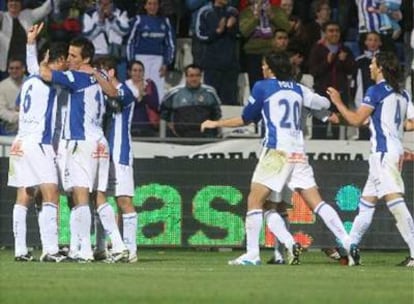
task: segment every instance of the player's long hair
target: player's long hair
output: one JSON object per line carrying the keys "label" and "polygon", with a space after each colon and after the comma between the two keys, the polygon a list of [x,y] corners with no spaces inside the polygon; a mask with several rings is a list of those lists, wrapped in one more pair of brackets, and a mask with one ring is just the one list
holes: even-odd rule
{"label": "player's long hair", "polygon": [[396,92],[400,93],[402,90],[401,86],[402,74],[401,66],[399,61],[396,55],[392,52],[380,52],[375,55],[376,62],[378,67],[382,68],[382,73],[386,81]]}
{"label": "player's long hair", "polygon": [[265,55],[264,58],[265,61],[277,79],[281,81],[290,81],[294,79],[293,72],[292,73],[293,70],[288,53],[284,51],[279,51],[281,52],[276,52]]}

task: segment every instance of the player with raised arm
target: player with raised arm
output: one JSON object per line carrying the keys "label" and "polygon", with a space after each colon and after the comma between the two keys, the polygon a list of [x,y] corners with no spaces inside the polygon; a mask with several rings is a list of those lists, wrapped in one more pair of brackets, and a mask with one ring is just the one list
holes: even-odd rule
{"label": "player with raised arm", "polygon": [[[259,81],[254,85],[251,95],[241,117],[237,117],[215,121],[208,120],[202,123],[201,129],[225,127],[237,127],[263,119],[265,126],[265,136],[263,142],[264,147],[253,175],[247,201],[246,230],[247,252],[235,260],[228,261],[232,265],[256,265],[260,263],[259,246],[259,237],[263,221],[263,206],[266,199],[272,191],[280,192],[286,183],[290,188],[298,190],[311,209],[320,216],[328,227],[341,242],[345,248],[349,247],[349,238],[336,211],[320,197],[314,178],[312,168],[308,163],[304,149],[304,140],[300,122],[302,106],[305,106],[316,110],[329,107],[329,100],[314,93],[309,89],[293,81],[291,65],[287,54],[283,52],[266,55],[263,61],[262,68],[265,80]],[[289,243],[289,233],[280,217],[280,224],[277,236],[284,245]],[[289,260],[290,265],[299,263],[300,245],[294,243],[291,249],[293,256]]]}
{"label": "player with raised arm", "polygon": [[71,211],[70,222],[71,239],[70,244],[70,257],[80,262],[88,262],[93,260],[93,255],[90,238],[91,214],[89,206],[89,193],[97,189],[97,211],[107,233],[111,238],[113,249],[112,261],[125,260],[128,256],[128,252],[121,238],[112,207],[107,203],[105,193],[108,181],[109,159],[108,144],[104,136],[102,126],[103,116],[105,112],[105,101],[103,91],[110,96],[116,96],[117,91],[98,71],[94,71],[92,75],[82,71],[82,68],[88,68],[94,56],[94,45],[87,39],[82,37],[73,39],[70,43],[68,59],[69,71],[65,72],[54,71],[42,62],[40,66],[40,76],[46,81],[63,86],[69,90],[68,107],[63,132],[63,137],[67,142],[67,152],[65,166],[65,178],[63,185],[65,191],[71,191],[74,205]]}
{"label": "player with raised arm", "polygon": [[[42,254],[39,261],[48,262],[60,262],[66,258],[59,254],[58,241],[57,213],[59,193],[58,188],[58,176],[55,161],[55,152],[52,145],[56,107],[57,89],[43,81],[38,75],[31,75],[23,85],[18,100],[20,111],[18,133],[11,148],[9,162],[10,162],[9,171],[8,185],[17,188],[17,197],[13,212],[13,228],[15,240],[15,261],[29,261],[33,259],[27,248],[26,241],[26,214],[35,186],[40,191],[42,198],[41,209],[39,213],[38,220],[42,246]],[[47,59],[43,64],[49,68],[56,70],[66,70],[67,44],[57,43],[51,45]]]}
{"label": "player with raised arm", "polygon": [[377,201],[383,199],[396,221],[396,225],[402,237],[409,247],[410,256],[400,263],[401,266],[414,267],[414,222],[404,200],[404,183],[401,176],[401,172],[404,150],[402,142],[404,125],[409,130],[414,117],[414,107],[408,93],[400,87],[399,81],[402,74],[399,60],[393,52],[380,52],[373,57],[370,67],[371,78],[375,81],[375,85],[369,87],[360,107],[355,111],[349,110],[343,103],[338,92],[330,86],[326,91],[344,118],[350,125],[360,126],[369,118],[369,126],[371,134],[370,139],[372,145],[369,160],[369,175],[363,190],[359,205],[359,212],[354,220],[350,235],[353,248],[356,258],[355,262],[359,264],[360,260],[358,245],[371,224]]}

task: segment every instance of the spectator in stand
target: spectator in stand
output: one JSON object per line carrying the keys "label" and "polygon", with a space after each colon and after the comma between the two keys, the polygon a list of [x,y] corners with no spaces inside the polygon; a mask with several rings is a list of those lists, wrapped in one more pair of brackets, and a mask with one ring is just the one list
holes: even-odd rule
{"label": "spectator in stand", "polygon": [[[245,69],[248,75],[250,88],[251,89],[256,81],[263,79],[262,66],[262,60],[263,56],[272,50],[272,37],[260,36],[256,35],[256,29],[259,23],[259,18],[255,12],[255,0],[249,0],[249,6],[242,11],[240,15],[240,31],[244,41],[243,48],[245,59]],[[286,14],[280,7],[270,6],[266,13],[269,19],[272,30],[273,31],[278,28],[288,31],[290,30],[290,25]]]}
{"label": "spectator in stand", "polygon": [[33,24],[47,16],[52,10],[52,3],[58,5],[59,1],[46,0],[42,5],[35,9],[22,9],[22,0],[7,0],[7,12],[0,12],[0,80],[7,77],[7,64],[10,57],[19,58],[25,62],[26,50],[26,32]]}
{"label": "spectator in stand", "polygon": [[288,18],[292,15],[294,4],[294,0],[281,0],[280,5],[280,6],[285,12],[288,17]]}
{"label": "spectator in stand", "polygon": [[98,58],[101,56],[109,55],[118,59],[122,56],[122,41],[124,36],[128,33],[129,27],[129,20],[126,11],[122,11],[114,6],[112,0],[99,0],[96,5],[95,9],[84,14],[83,19],[83,35],[93,43],[96,51],[95,57]]}
{"label": "spectator in stand", "polygon": [[283,29],[276,29],[273,36],[272,46],[272,50],[273,52],[278,51],[286,51],[288,46],[289,42],[288,32]]}
{"label": "spectator in stand", "polygon": [[167,135],[178,137],[217,137],[218,133],[215,129],[211,132],[200,132],[200,126],[203,121],[207,119],[217,120],[221,118],[220,100],[214,88],[207,85],[202,84],[201,79],[202,71],[201,67],[194,64],[185,67],[185,75],[186,81],[185,85],[180,85],[173,88],[167,93],[161,105],[161,118],[167,121],[168,129]]}
{"label": "spectator in stand", "polygon": [[402,19],[402,15],[401,8],[402,0],[386,0],[388,1],[380,0],[374,0],[374,6],[368,7],[368,12],[375,12],[379,14],[380,18],[381,27],[380,28],[381,31],[392,31],[392,39],[397,39],[401,34],[401,27],[398,22]]}
{"label": "spectator in stand", "polygon": [[[350,99],[349,79],[355,73],[355,62],[351,50],[345,46],[340,41],[340,29],[339,24],[333,21],[328,21],[323,26],[323,37],[319,42],[315,44],[311,50],[309,60],[309,70],[314,79],[314,88],[315,92],[325,97],[327,87],[335,87],[341,94],[342,99],[349,105]],[[332,125],[332,135],[328,136],[327,131],[327,125],[317,119],[313,118],[312,139],[339,139],[339,127]],[[337,112],[336,108],[331,106],[330,111]]]}
{"label": "spectator in stand", "polygon": [[171,24],[171,26],[174,32],[178,29],[179,20],[180,18],[183,14],[184,9],[184,5],[181,0],[160,0],[160,11],[162,11],[163,15],[169,19]]}
{"label": "spectator in stand", "polygon": [[[377,5],[376,0],[356,0],[358,12],[358,21],[359,41],[360,49],[364,49],[364,43],[366,34],[370,32],[374,31],[380,34],[383,45],[383,50],[395,51],[395,46],[392,37],[392,31],[382,30],[381,17],[379,11],[382,11],[382,7]],[[394,14],[394,18],[400,20],[402,16],[400,11],[395,13]]]}
{"label": "spectator in stand", "polygon": [[331,20],[331,9],[329,3],[329,1],[325,0],[316,0],[312,2],[311,9],[314,19],[310,23],[306,24],[306,31],[307,37],[306,46],[309,51],[314,44],[320,40],[323,36],[324,32],[322,28],[325,23]]}
{"label": "spectator in stand", "polygon": [[128,70],[129,79],[126,81],[126,85],[132,90],[135,88],[139,93],[138,101],[135,105],[132,119],[131,134],[135,137],[141,137],[156,136],[159,128],[159,97],[155,83],[150,79],[145,79],[145,71],[144,64],[140,61],[135,60],[129,63]]}
{"label": "spectator in stand", "polygon": [[[412,58],[411,69],[411,95],[414,95],[414,57]],[[410,44],[412,50],[414,50],[414,28],[411,33]]]}
{"label": "spectator in stand", "polygon": [[204,50],[203,45],[196,35],[195,30],[197,15],[200,9],[207,4],[208,4],[209,0],[186,0],[186,5],[187,9],[191,11],[191,23],[190,25],[189,34],[192,40],[192,52],[193,60],[194,64],[201,65],[203,56],[204,56]]}
{"label": "spectator in stand", "polygon": [[342,0],[336,0],[334,1],[330,0],[331,12],[331,19],[339,23],[341,30],[341,35],[344,41],[357,41],[357,37],[358,21],[356,1]]}
{"label": "spectator in stand", "polygon": [[[241,11],[242,11],[249,6],[250,2],[250,0],[240,0],[239,3],[238,7],[241,13]],[[269,0],[269,3],[273,6],[280,6],[281,2],[281,0]],[[235,2],[234,0],[233,2]]]}
{"label": "spectator in stand", "polygon": [[16,134],[18,126],[19,113],[17,108],[16,101],[23,82],[26,70],[24,62],[20,59],[10,58],[8,65],[8,71],[9,77],[0,82],[0,135],[12,135]]}
{"label": "spectator in stand", "polygon": [[82,32],[82,26],[80,18],[80,9],[78,6],[78,4],[68,0],[62,0],[58,12],[52,13],[48,22],[48,30],[49,40],[54,42],[59,41],[63,42],[68,43]]}
{"label": "spectator in stand", "polygon": [[144,12],[136,16],[132,21],[131,31],[128,39],[127,48],[127,55],[128,61],[138,60],[144,63],[145,70],[149,78],[155,82],[160,99],[164,96],[165,78],[168,66],[173,62],[175,55],[175,32],[172,28],[169,19],[159,14],[159,0],[144,0]]}
{"label": "spectator in stand", "polygon": [[239,14],[237,9],[228,5],[228,0],[215,0],[201,8],[197,16],[197,26],[196,31],[197,37],[201,40],[204,45],[204,57],[202,61],[202,66],[204,69],[204,83],[213,86],[224,104],[233,105],[238,105],[238,94],[237,96],[238,86],[239,63],[238,52],[238,34],[239,30],[238,19]]}
{"label": "spectator in stand", "polygon": [[[381,37],[378,33],[374,32],[369,32],[366,36],[364,43],[365,47],[363,54],[356,58],[356,76],[355,78],[356,82],[355,105],[357,109],[362,105],[363,98],[369,87],[375,84],[370,75],[370,67],[372,60],[376,54],[380,51],[381,44]],[[356,138],[362,140],[369,140],[370,136],[369,129],[365,126],[360,127]]]}

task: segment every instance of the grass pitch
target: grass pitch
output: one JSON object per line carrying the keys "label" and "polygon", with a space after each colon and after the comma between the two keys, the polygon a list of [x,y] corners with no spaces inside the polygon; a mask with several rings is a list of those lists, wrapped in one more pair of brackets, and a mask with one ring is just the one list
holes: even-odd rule
{"label": "grass pitch", "polygon": [[[393,266],[404,259],[404,252],[362,252],[364,266],[356,267],[344,267],[329,259],[321,252],[305,252],[302,256],[302,264],[298,266],[276,265],[246,266],[228,266],[227,261],[238,256],[241,251],[225,252],[214,252],[168,249],[162,251],[143,249],[139,251],[139,261],[135,264],[113,264],[95,263],[87,264],[65,263],[56,264],[35,262],[23,263],[14,262],[12,250],[0,250],[0,303],[14,304],[29,303],[72,303],[158,303],[249,303],[253,304],[260,303],[330,303],[339,304],[343,303],[414,304],[414,270]],[[271,255],[271,251],[264,250],[261,257],[264,262]]]}

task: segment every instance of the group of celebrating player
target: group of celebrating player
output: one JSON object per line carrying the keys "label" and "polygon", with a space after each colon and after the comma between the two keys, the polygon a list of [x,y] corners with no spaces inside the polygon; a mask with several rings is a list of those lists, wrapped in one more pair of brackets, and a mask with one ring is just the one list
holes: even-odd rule
{"label": "group of celebrating player", "polygon": [[[41,261],[59,262],[67,259],[80,262],[87,262],[96,259],[104,259],[109,262],[137,262],[136,244],[137,214],[132,204],[132,198],[134,193],[133,158],[131,147],[130,124],[134,106],[139,91],[129,82],[119,83],[116,77],[116,63],[110,58],[98,58],[94,64],[100,69],[93,68],[94,46],[90,41],[83,37],[72,40],[69,47],[60,43],[52,43],[43,61],[38,65],[33,45],[43,26],[34,25],[28,33],[28,65],[31,75],[24,83],[18,100],[20,111],[18,133],[11,149],[8,184],[17,188],[17,197],[13,212],[13,228],[15,239],[15,260],[20,261],[31,261],[33,257],[26,246],[26,212],[35,188],[42,202],[38,218],[42,247]],[[57,214],[59,194],[58,182],[59,178],[64,191],[70,193],[71,208],[70,219],[70,249],[67,256],[59,253],[58,242]],[[105,199],[108,186],[113,191],[122,214],[123,234],[122,239],[117,223],[114,211]],[[97,215],[95,220],[104,227],[97,230],[97,247],[95,253],[91,249],[90,230],[92,218],[90,208],[93,199]],[[111,255],[106,250],[105,237],[110,236],[112,247]],[[107,127],[104,134],[103,123],[105,112],[108,119]],[[110,108],[108,100],[115,100],[117,106]],[[104,68],[107,74],[101,74]]]}
{"label": "group of celebrating player", "polygon": [[[95,260],[90,239],[91,215],[90,204],[93,199],[98,221],[102,224],[104,232],[97,236],[95,259],[102,257],[107,261],[114,262],[122,261],[133,262],[137,261],[136,244],[137,214],[132,204],[134,189],[130,127],[134,103],[138,100],[139,92],[130,82],[120,83],[116,78],[116,63],[109,58],[103,57],[93,63],[94,45],[84,37],[72,40],[68,48],[60,44],[52,44],[44,60],[38,66],[33,44],[42,26],[35,25],[28,33],[28,66],[32,73],[23,86],[19,98],[19,130],[10,152],[9,185],[17,188],[17,197],[13,212],[13,228],[15,239],[15,259],[19,261],[33,260],[26,246],[26,213],[35,187],[42,200],[39,222],[42,247],[41,261],[59,262],[66,259],[84,262]],[[360,254],[358,244],[371,223],[377,201],[384,200],[395,219],[397,228],[409,248],[410,256],[402,262],[401,266],[414,267],[414,222],[404,200],[404,183],[400,174],[403,152],[402,138],[404,130],[414,130],[414,107],[407,92],[400,87],[398,80],[400,64],[393,53],[381,52],[375,56],[370,66],[371,76],[376,84],[368,89],[360,108],[353,112],[345,107],[338,92],[333,88],[328,88],[327,94],[348,124],[359,126],[369,121],[372,146],[369,162],[369,174],[359,204],[359,212],[348,235],[335,209],[321,199],[312,169],[306,157],[301,122],[302,106],[317,110],[330,108],[330,100],[293,81],[292,68],[287,54],[282,52],[265,55],[262,65],[264,79],[255,84],[241,117],[214,121],[208,120],[202,123],[201,130],[223,127],[235,127],[262,120],[265,127],[262,152],[252,178],[250,192],[247,199],[246,231],[247,253],[229,262],[230,265],[260,265],[259,237],[265,213],[269,228],[288,249],[288,264],[300,264],[301,245],[295,242],[280,216],[265,204],[268,197],[280,193],[285,185],[300,193],[310,208],[321,217],[328,228],[340,242],[348,255],[349,265],[360,265]],[[70,219],[70,249],[67,257],[59,253],[58,242],[57,213],[59,194],[58,179],[64,191],[69,192],[72,204]],[[123,238],[120,233],[112,207],[106,202],[106,191],[112,189],[122,212],[123,226]],[[106,250],[105,235],[110,237],[112,244],[111,255]],[[109,108],[109,123],[104,133],[103,122],[105,113]],[[62,120],[55,117],[62,115]]]}

